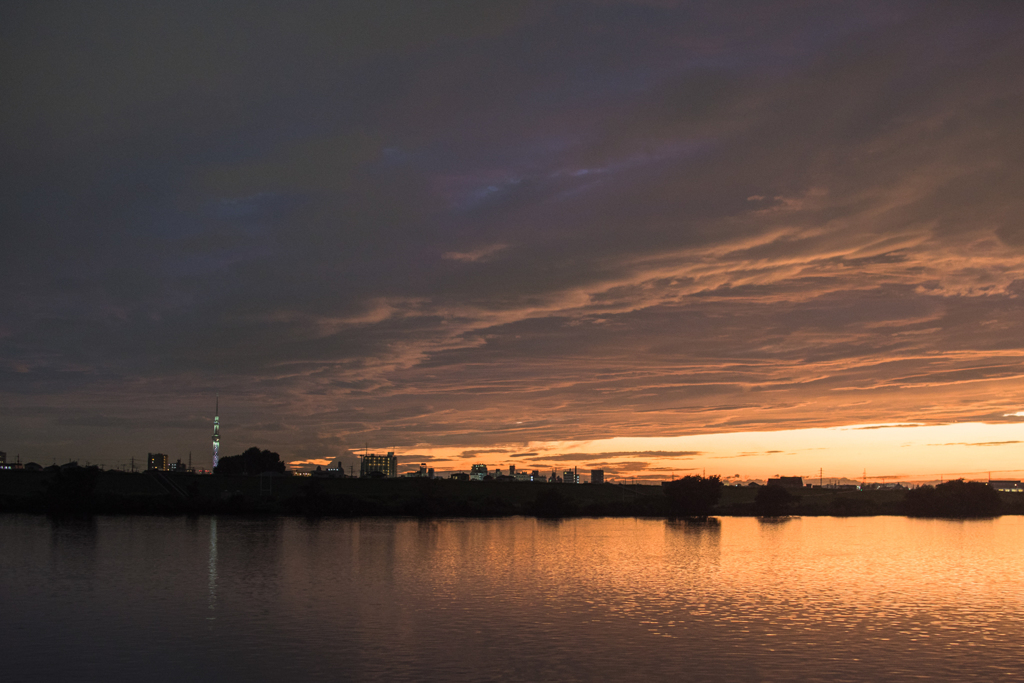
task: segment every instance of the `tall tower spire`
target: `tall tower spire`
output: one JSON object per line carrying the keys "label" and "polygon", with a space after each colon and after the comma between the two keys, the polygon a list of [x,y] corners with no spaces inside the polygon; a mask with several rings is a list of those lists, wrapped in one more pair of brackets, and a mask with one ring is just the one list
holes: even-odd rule
{"label": "tall tower spire", "polygon": [[216,401],[214,424],[214,430],[212,438],[213,446],[213,457],[212,461],[214,470],[217,467],[219,459],[219,447],[220,443],[219,434],[219,395],[218,393]]}

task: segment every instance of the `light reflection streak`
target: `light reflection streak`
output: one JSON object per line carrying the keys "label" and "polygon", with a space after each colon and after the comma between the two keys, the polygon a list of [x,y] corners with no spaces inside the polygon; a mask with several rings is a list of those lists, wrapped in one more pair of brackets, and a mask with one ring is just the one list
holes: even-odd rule
{"label": "light reflection streak", "polygon": [[212,516],[210,522],[210,539],[208,569],[208,609],[212,614],[206,618],[210,621],[214,621],[216,617],[212,612],[216,610],[217,600],[217,520],[216,516]]}

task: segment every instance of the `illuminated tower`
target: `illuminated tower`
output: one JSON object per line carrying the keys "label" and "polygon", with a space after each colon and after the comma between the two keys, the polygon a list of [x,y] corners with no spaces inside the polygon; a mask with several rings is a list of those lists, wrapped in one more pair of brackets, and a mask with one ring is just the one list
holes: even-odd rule
{"label": "illuminated tower", "polygon": [[219,457],[219,447],[220,443],[219,434],[219,395],[217,396],[214,423],[214,430],[212,438],[213,446],[213,468],[217,468]]}

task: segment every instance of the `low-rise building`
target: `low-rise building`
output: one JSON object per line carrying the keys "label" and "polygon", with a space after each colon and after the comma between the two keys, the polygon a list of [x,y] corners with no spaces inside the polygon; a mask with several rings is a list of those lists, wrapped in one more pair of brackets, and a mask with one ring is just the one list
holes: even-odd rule
{"label": "low-rise building", "polygon": [[403,475],[404,478],[434,478],[434,468],[427,468],[425,463],[420,465],[418,470],[409,472]]}
{"label": "low-rise building", "polygon": [[768,478],[766,486],[780,486],[786,488],[803,488],[803,482],[802,477],[788,476],[782,476],[774,478]]}
{"label": "low-rise building", "polygon": [[20,456],[18,457],[16,462],[11,463],[7,462],[7,454],[3,452],[0,452],[0,470],[22,470],[23,466],[20,460]]}

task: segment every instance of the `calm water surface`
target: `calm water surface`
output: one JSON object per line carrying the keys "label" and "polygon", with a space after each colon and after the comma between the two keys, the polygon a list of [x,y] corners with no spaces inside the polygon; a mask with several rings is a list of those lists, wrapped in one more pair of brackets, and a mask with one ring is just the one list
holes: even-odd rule
{"label": "calm water surface", "polygon": [[0,515],[0,672],[7,681],[108,680],[186,681],[481,680],[517,681],[678,680],[754,681],[971,680],[1022,679],[1024,615],[1023,517],[961,522],[892,518],[798,518],[773,523],[730,517],[704,525],[633,519],[588,519],[551,522],[527,518],[426,521],[381,519],[341,520],[101,517],[88,522],[56,523],[39,516]]}

